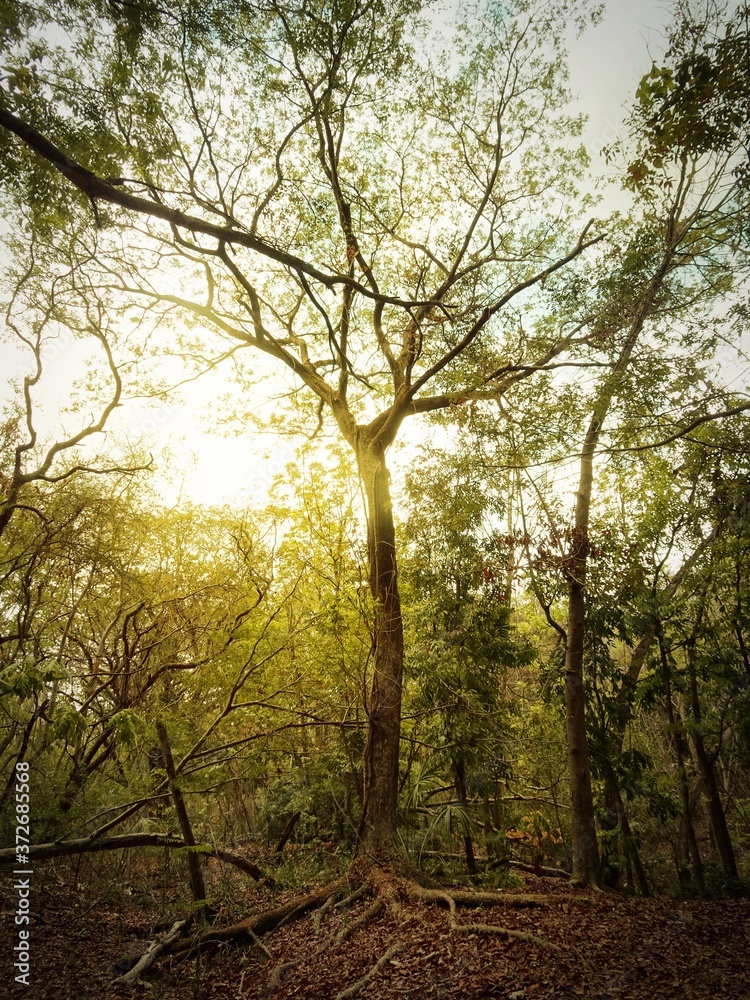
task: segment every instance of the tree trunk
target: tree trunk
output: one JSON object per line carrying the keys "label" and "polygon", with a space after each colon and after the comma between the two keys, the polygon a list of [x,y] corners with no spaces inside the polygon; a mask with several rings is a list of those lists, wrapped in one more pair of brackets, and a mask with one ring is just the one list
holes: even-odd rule
{"label": "tree trunk", "polygon": [[723,867],[731,879],[738,880],[738,874],[733,847],[728,829],[723,805],[712,760],[705,746],[701,728],[701,713],[697,682],[694,641],[688,641],[686,649],[690,682],[691,704],[693,719],[692,740],[701,774],[704,780],[708,801],[711,827]]}
{"label": "tree trunk", "polygon": [[688,859],[692,866],[692,874],[700,897],[704,898],[706,894],[702,863],[692,818],[692,809],[687,771],[685,762],[689,753],[681,726],[678,726],[675,716],[672,698],[671,670],[670,653],[660,625],[658,626],[658,637],[660,654],[665,690],[666,707],[670,738],[678,769],[678,782],[682,807],[679,834],[679,850],[678,875],[682,884],[689,880],[689,873],[685,867]]}
{"label": "tree trunk", "polygon": [[585,718],[585,700],[583,684],[584,625],[585,613],[584,596],[588,549],[588,522],[593,479],[593,454],[600,428],[600,421],[595,417],[590,424],[582,452],[573,534],[566,572],[569,584],[568,593],[569,602],[565,670],[565,693],[566,729],[572,812],[571,824],[572,846],[572,881],[580,884],[598,886],[600,871]]}
{"label": "tree trunk", "polygon": [[390,492],[390,477],[386,465],[384,447],[377,442],[361,445],[357,456],[360,476],[364,487],[367,504],[369,582],[374,605],[373,676],[367,704],[368,728],[364,759],[363,804],[358,839],[358,856],[383,864],[400,860],[402,854],[396,831],[403,662],[403,624],[398,586],[393,513]]}
{"label": "tree trunk", "polygon": [[598,395],[582,447],[574,526],[566,569],[569,586],[569,605],[566,650],[565,681],[566,728],[571,789],[573,881],[598,887],[600,869],[598,855],[585,721],[585,702],[583,686],[583,667],[585,616],[585,585],[589,544],[588,539],[589,515],[593,484],[593,460],[603,424],[619,388],[619,379],[627,368],[646,319],[650,314],[672,264],[676,248],[673,216],[670,228],[670,239],[657,269],[643,291],[618,357]]}
{"label": "tree trunk", "polygon": [[18,468],[17,468],[7,493],[0,507],[0,537],[2,537],[17,507],[20,495],[20,484],[17,482]]}
{"label": "tree trunk", "polygon": [[[465,774],[465,764],[463,760],[459,758],[452,761],[456,778],[455,785],[458,802],[465,809],[467,809],[468,803]],[[476,875],[478,871],[473,846],[472,837],[468,831],[463,837],[464,848],[469,875]]]}
{"label": "tree trunk", "polygon": [[[609,805],[615,816],[622,841],[622,848],[629,874],[629,881],[632,889],[638,888],[642,896],[650,896],[650,890],[636,842],[630,827],[626,809],[622,797],[616,773],[610,760],[606,760],[605,765],[606,770],[605,785],[607,798]],[[632,876],[633,870],[635,874],[635,882]]]}
{"label": "tree trunk", "polygon": [[698,762],[704,782],[709,806],[709,817],[713,834],[724,869],[731,878],[738,879],[738,874],[733,847],[719,790],[712,761],[707,751],[701,734],[696,731],[692,736]]}

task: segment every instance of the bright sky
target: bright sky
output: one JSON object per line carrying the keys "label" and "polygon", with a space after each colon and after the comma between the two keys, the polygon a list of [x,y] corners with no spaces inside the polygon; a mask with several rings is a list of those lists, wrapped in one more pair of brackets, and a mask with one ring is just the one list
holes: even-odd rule
{"label": "bright sky", "polygon": [[[184,388],[181,398],[163,404],[126,399],[108,425],[107,446],[115,449],[139,441],[157,462],[159,490],[169,504],[183,497],[199,503],[243,503],[264,498],[272,479],[295,456],[294,443],[275,434],[261,435],[255,427],[242,435],[225,434],[215,427],[218,401],[231,388],[229,376],[220,370]],[[654,56],[664,47],[661,29],[668,19],[668,5],[633,1],[609,4],[601,24],[579,39],[570,39],[571,86],[590,120],[584,138],[592,157],[598,158],[602,147],[614,139],[623,117],[623,107]],[[44,407],[44,423],[51,428],[60,423],[59,412],[67,400],[73,380],[80,375],[85,355],[75,343],[62,341],[48,347],[44,384],[40,385],[39,402]],[[18,386],[18,375],[29,364],[13,345],[0,344],[0,370]],[[279,385],[267,381],[248,402],[246,390],[236,390],[237,405],[257,412],[266,408],[265,395],[279,391]],[[407,429],[409,439],[419,440],[420,423],[414,418]],[[69,432],[81,425],[82,412],[64,422]]]}
{"label": "bright sky", "polygon": [[641,78],[664,48],[664,26],[670,21],[670,4],[646,0],[612,0],[607,4],[602,22],[579,38],[569,40],[571,89],[578,94],[580,107],[590,117],[584,138],[592,157],[598,156],[603,146],[612,142],[623,119],[623,107],[633,95]]}

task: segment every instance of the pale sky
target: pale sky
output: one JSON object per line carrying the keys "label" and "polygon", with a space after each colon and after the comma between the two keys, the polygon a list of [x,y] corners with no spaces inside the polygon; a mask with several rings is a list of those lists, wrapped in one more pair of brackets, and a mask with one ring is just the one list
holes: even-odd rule
{"label": "pale sky", "polygon": [[671,4],[643,0],[620,0],[607,4],[603,19],[598,26],[586,32],[582,37],[569,41],[571,89],[579,95],[580,108],[589,116],[589,124],[584,137],[592,157],[615,138],[623,117],[623,107],[634,95],[641,78],[664,49],[664,28],[670,19]]}

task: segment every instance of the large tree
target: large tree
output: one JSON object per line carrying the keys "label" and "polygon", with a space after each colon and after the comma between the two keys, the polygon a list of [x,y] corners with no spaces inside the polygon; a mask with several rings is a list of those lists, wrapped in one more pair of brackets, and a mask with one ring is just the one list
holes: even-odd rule
{"label": "large tree", "polygon": [[385,863],[399,859],[396,828],[403,645],[393,514],[386,454],[406,418],[481,398],[494,398],[577,350],[576,326],[541,322],[531,294],[601,238],[579,215],[588,206],[576,188],[586,161],[576,141],[582,122],[566,112],[566,74],[560,41],[566,21],[586,19],[580,5],[487,4],[446,33],[415,0],[323,0],[154,4],[60,3],[6,11],[4,76],[0,100],[6,203],[27,206],[26,222],[51,242],[71,240],[60,232],[87,215],[90,225],[74,228],[73,250],[85,264],[85,278],[70,282],[68,294],[97,305],[122,332],[137,324],[145,343],[171,324],[173,344],[196,356],[205,331],[223,340],[220,356],[246,349],[292,372],[296,392],[320,421],[331,417],[355,456],[367,507],[370,588],[376,613],[359,854]]}

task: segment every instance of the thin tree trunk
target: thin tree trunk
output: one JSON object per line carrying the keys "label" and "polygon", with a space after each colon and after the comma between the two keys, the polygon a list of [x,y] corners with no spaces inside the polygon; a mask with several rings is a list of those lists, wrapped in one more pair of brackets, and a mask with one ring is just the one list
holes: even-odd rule
{"label": "thin tree trunk", "polygon": [[568,613],[565,674],[566,731],[572,812],[571,823],[572,845],[572,880],[580,884],[598,886],[600,871],[586,729],[583,674],[585,613],[585,585],[588,551],[588,522],[593,480],[593,453],[599,435],[600,421],[595,417],[590,424],[582,452],[574,527],[567,569],[568,583]]}
{"label": "thin tree trunk", "polygon": [[301,811],[296,811],[287,823],[275,848],[275,853],[281,853],[292,834],[297,823],[301,816]]}
{"label": "thin tree trunk", "polygon": [[189,880],[194,902],[202,907],[206,906],[206,891],[198,855],[188,848],[194,847],[196,843],[182,794],[176,782],[176,773],[166,729],[163,723],[159,721],[155,724],[169,781],[170,789],[185,843],[188,847],[187,855]]}
{"label": "thin tree trunk", "polygon": [[731,878],[738,880],[736,861],[714,768],[713,762],[705,746],[701,728],[702,718],[698,690],[695,657],[695,634],[686,645],[686,653],[690,685],[691,708],[694,722],[692,728],[692,740],[701,774],[704,780],[708,801],[711,827],[724,869]]}
{"label": "thin tree trunk", "polygon": [[17,456],[16,463],[16,468],[11,484],[3,501],[0,505],[0,538],[3,535],[17,507],[20,495],[21,486],[17,479],[19,472],[19,461]]}
{"label": "thin tree trunk", "polygon": [[718,786],[712,761],[706,749],[702,736],[699,732],[694,732],[692,740],[703,779],[709,807],[709,817],[713,835],[724,869],[734,879],[738,879],[738,873],[734,851]]}
{"label": "thin tree trunk", "polygon": [[[700,897],[704,898],[706,894],[702,863],[692,818],[692,809],[687,771],[685,762],[689,754],[684,735],[675,718],[672,695],[670,656],[663,633],[658,627],[658,638],[665,689],[666,708],[669,725],[670,740],[678,767],[678,782],[682,811],[679,834],[683,864],[687,854],[692,866],[692,873]],[[684,871],[678,864],[678,873],[681,883],[684,879]]]}
{"label": "thin tree trunk", "polygon": [[[465,765],[463,760],[459,759],[454,759],[453,764],[456,779],[455,784],[458,802],[465,810],[467,807],[467,794],[465,778]],[[466,859],[468,872],[472,875],[476,875],[478,870],[474,852],[472,838],[469,833],[465,833],[463,837],[464,848]]]}
{"label": "thin tree trunk", "polygon": [[611,762],[607,760],[605,765],[606,769],[606,792],[608,801],[616,816],[630,881],[631,887],[635,888],[632,877],[631,870],[635,872],[635,881],[642,896],[650,896],[650,889],[634,837],[629,822],[616,774]]}
{"label": "thin tree trunk", "polygon": [[[26,755],[30,741],[32,732],[36,722],[46,710],[49,702],[46,698],[43,703],[37,706],[32,714],[25,727],[18,752],[14,755],[16,762],[25,761]],[[10,773],[0,801],[0,810],[4,809],[7,800],[16,782],[16,773],[15,766],[11,766]]]}
{"label": "thin tree trunk", "polygon": [[653,307],[674,259],[674,214],[678,209],[675,201],[670,225],[669,242],[665,248],[659,266],[643,292],[617,359],[597,398],[582,447],[574,524],[566,570],[568,581],[568,617],[565,671],[565,700],[569,771],[571,788],[573,882],[598,886],[600,873],[586,731],[583,678],[585,616],[585,591],[589,542],[588,535],[590,507],[593,487],[593,462],[602,427],[619,387],[618,382],[628,366],[645,321]]}

